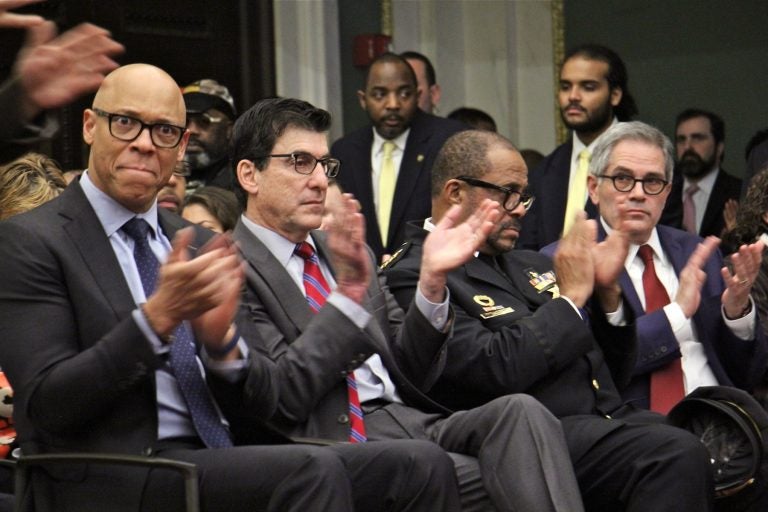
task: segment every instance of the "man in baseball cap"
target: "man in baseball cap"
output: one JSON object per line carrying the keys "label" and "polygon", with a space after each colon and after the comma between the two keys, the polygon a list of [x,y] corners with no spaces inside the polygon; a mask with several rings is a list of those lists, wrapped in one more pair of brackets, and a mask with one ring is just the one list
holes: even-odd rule
{"label": "man in baseball cap", "polygon": [[201,79],[183,88],[182,92],[187,110],[187,127],[190,133],[190,138],[184,158],[188,165],[189,173],[187,181],[187,192],[191,193],[199,187],[212,185],[232,190],[233,186],[231,174],[228,166],[227,149],[232,126],[237,114],[233,99],[227,87],[212,79]]}

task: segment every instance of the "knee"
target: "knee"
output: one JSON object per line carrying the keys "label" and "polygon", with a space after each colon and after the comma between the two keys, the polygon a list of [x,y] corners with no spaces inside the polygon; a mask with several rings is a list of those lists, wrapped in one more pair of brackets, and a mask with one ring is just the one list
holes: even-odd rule
{"label": "knee", "polygon": [[347,479],[346,467],[344,461],[340,455],[333,451],[319,446],[312,446],[305,449],[303,455],[302,471],[318,475],[319,478],[333,479],[342,476]]}
{"label": "knee", "polygon": [[445,450],[433,442],[417,440],[410,440],[406,441],[398,441],[390,454],[407,466],[407,474],[412,476],[411,481],[418,481],[422,479],[433,480],[453,480],[455,476],[454,465],[453,461]]}
{"label": "knee", "polygon": [[546,407],[533,397],[526,394],[519,393],[504,396],[497,398],[486,405],[495,411],[501,416],[511,416],[516,418],[527,417],[534,417],[540,420],[547,419],[557,422],[558,421]]}

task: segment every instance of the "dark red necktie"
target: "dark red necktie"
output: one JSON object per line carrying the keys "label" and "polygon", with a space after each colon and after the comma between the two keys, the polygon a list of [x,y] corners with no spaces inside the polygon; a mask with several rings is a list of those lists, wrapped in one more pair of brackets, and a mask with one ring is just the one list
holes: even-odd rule
{"label": "dark red necktie", "polygon": [[[321,271],[318,257],[313,248],[308,242],[297,244],[294,252],[304,260],[303,282],[309,307],[316,314],[325,303],[330,292],[330,288]],[[360,404],[354,372],[349,372],[346,379],[348,393],[350,424],[349,442],[355,443],[367,441],[364,425],[363,414]]]}
{"label": "dark red necktie", "polygon": [[[654,411],[665,414],[684,397],[683,371],[681,365],[681,358],[676,358],[675,360],[651,374],[650,393],[650,408]],[[670,302],[669,297],[663,285],[656,274],[653,259],[653,249],[648,245],[644,245],[639,248],[638,253],[645,266],[642,277],[644,291],[646,303],[646,314],[662,308]]]}

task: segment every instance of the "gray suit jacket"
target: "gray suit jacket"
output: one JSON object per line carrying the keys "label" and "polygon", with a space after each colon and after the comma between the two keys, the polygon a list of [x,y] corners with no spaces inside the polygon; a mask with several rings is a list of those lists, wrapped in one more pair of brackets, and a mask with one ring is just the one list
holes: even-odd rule
{"label": "gray suit jacket", "polygon": [[[443,370],[447,334],[436,331],[418,309],[413,305],[405,315],[389,292],[383,279],[375,275],[371,279],[364,305],[372,317],[367,327],[362,330],[331,304],[327,304],[316,314],[312,313],[303,294],[284,268],[261,241],[240,222],[235,228],[234,235],[247,262],[246,283],[239,322],[244,337],[253,347],[275,361],[279,392],[278,410],[271,423],[284,433],[295,436],[347,440],[349,431],[348,404],[345,379],[348,372],[356,368],[374,353],[378,352],[405,404],[428,412],[447,413],[448,411],[424,395]],[[321,259],[329,261],[324,233],[315,230],[312,234]],[[406,413],[408,408],[398,408]]]}

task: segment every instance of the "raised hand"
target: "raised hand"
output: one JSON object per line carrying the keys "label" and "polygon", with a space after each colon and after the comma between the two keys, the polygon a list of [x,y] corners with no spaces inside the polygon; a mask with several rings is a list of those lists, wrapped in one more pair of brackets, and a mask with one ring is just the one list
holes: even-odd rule
{"label": "raised hand", "polygon": [[679,304],[686,318],[690,318],[697,310],[700,304],[701,296],[701,289],[706,279],[706,273],[702,270],[706,262],[719,245],[720,241],[717,237],[710,236],[700,243],[691,255],[679,276],[679,287],[673,302]]}
{"label": "raised hand", "polygon": [[554,256],[554,265],[560,294],[569,298],[577,307],[582,307],[592,294],[595,282],[595,263],[593,257],[593,250],[596,245],[597,227],[595,221],[586,219],[586,214],[582,211],[578,215],[570,230],[559,242],[557,251]]}
{"label": "raised hand", "polygon": [[0,28],[27,28],[41,24],[46,21],[41,16],[35,15],[10,13],[9,10],[35,3],[43,0],[0,0]]}
{"label": "raised hand", "polygon": [[27,26],[27,39],[17,58],[13,72],[20,77],[24,95],[22,103],[22,114],[29,120],[41,110],[60,107],[69,103],[81,95],[93,91],[99,87],[106,73],[114,69],[119,65],[109,57],[124,52],[123,46],[111,39],[109,32],[102,28],[88,23],[81,24],[56,37],[56,27],[51,21],[45,21]]}
{"label": "raised hand", "polygon": [[243,271],[236,247],[225,235],[220,235],[205,247],[196,258],[191,259],[187,248],[194,238],[194,231],[189,227],[178,232],[172,243],[172,249],[166,262],[161,266],[156,290],[144,305],[144,312],[152,328],[162,337],[168,336],[184,320],[190,321],[196,336],[202,343],[215,348],[226,342],[226,336],[238,307],[239,294],[243,281]]}
{"label": "raised hand", "polygon": [[721,272],[726,288],[721,297],[721,301],[727,317],[733,319],[741,317],[749,304],[749,294],[760,269],[764,244],[759,241],[752,244],[740,246],[737,252],[730,256],[733,268],[733,273],[726,267],[721,268]]}
{"label": "raised hand", "polygon": [[427,237],[424,243],[421,266],[419,288],[424,296],[432,302],[441,302],[444,298],[444,291],[447,274],[467,262],[485,241],[501,214],[498,203],[486,198],[480,205],[464,222],[458,223],[461,213],[461,206],[455,205],[446,212],[433,230]]}
{"label": "raised hand", "polygon": [[[605,311],[610,312],[615,311],[619,306],[621,299],[621,289],[617,279],[623,270],[629,248],[629,237],[622,211],[620,213],[618,226],[601,242],[595,244],[592,249],[595,277],[595,291]],[[618,208],[624,209],[623,205]]]}
{"label": "raised hand", "polygon": [[360,212],[360,205],[351,194],[344,193],[340,201],[339,208],[334,214],[327,228],[330,258],[336,271],[337,291],[343,294],[358,303],[362,303],[373,270],[365,240],[365,220]]}

